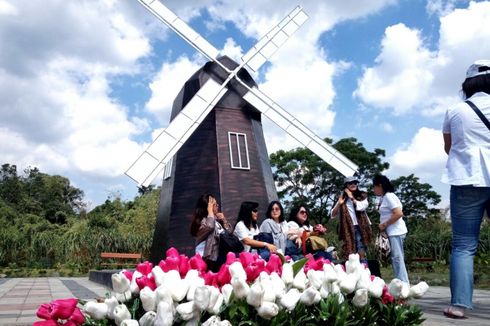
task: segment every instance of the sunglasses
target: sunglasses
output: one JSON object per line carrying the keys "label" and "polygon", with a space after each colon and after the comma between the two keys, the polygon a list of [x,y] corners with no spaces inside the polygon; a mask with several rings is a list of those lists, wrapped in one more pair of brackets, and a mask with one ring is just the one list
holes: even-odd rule
{"label": "sunglasses", "polygon": [[256,209],[252,209],[252,212],[257,213],[258,211],[258,209],[254,208]]}
{"label": "sunglasses", "polygon": [[306,210],[305,210],[300,210],[299,213],[303,215],[308,213],[307,212]]}
{"label": "sunglasses", "polygon": [[275,211],[279,211],[282,210],[278,207],[274,207],[270,210]]}
{"label": "sunglasses", "polygon": [[348,182],[347,185],[353,185],[353,184],[357,185],[359,183],[356,181],[351,181],[353,182]]}

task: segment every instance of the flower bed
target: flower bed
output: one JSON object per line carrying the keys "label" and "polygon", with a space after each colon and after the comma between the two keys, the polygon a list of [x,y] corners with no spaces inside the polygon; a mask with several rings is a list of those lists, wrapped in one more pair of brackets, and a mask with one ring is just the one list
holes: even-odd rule
{"label": "flower bed", "polygon": [[[251,253],[241,253],[238,259],[231,253],[217,274],[207,270],[205,261],[198,255],[191,258],[180,254],[172,247],[166,254],[166,259],[155,266],[148,262],[138,264],[134,272],[124,270],[111,276],[115,295],[96,301],[88,301],[82,306],[83,316],[76,307],[76,299],[57,300],[38,309],[38,316],[44,319],[34,325],[121,325],[125,326],[152,325],[312,325],[320,324],[343,325],[416,325],[423,323],[422,314],[419,308],[408,303],[410,297],[420,298],[429,287],[424,281],[412,287],[396,278],[387,285],[381,278],[372,276],[367,268],[359,262],[359,255],[351,255],[345,265],[335,265],[321,258],[315,261],[311,255],[297,262],[284,262],[283,258],[273,254],[268,262]],[[71,303],[63,314],[58,313],[61,301]]]}

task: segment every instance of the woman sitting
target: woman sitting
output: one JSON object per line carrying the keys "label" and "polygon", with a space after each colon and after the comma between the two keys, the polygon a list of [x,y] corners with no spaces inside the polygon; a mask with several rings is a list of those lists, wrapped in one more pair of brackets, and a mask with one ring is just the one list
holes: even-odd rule
{"label": "woman sitting", "polygon": [[235,226],[234,233],[239,239],[243,243],[245,252],[257,252],[257,248],[265,248],[271,252],[276,252],[276,247],[272,244],[258,240],[254,240],[254,236],[255,236],[259,233],[259,229],[257,224],[258,212],[257,207],[258,209],[259,204],[255,202],[246,201],[241,204],[238,216],[237,223]]}
{"label": "woman sitting", "polygon": [[196,244],[195,253],[201,255],[208,265],[208,268],[214,271],[219,270],[221,264],[218,262],[219,248],[219,234],[225,229],[232,233],[232,228],[223,214],[218,211],[218,205],[216,199],[210,194],[200,196],[196,204],[190,230],[191,235],[196,238]]}
{"label": "woman sitting", "polygon": [[272,235],[273,241],[274,246],[283,254],[285,253],[287,236],[288,232],[288,227],[286,222],[284,219],[283,208],[279,201],[272,201],[269,205],[266,214],[266,219],[262,223],[259,229],[261,233],[268,233]]}

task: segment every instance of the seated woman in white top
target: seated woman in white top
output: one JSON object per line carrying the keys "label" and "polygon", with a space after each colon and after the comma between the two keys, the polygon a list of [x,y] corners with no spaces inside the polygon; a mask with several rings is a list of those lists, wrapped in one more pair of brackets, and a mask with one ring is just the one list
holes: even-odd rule
{"label": "seated woman in white top", "polygon": [[285,253],[288,230],[287,222],[284,219],[283,207],[279,201],[272,201],[269,205],[266,214],[266,218],[260,226],[260,232],[269,233],[272,235],[274,244],[277,249],[283,254]]}
{"label": "seated woman in white top", "polygon": [[258,209],[259,204],[255,202],[246,201],[242,203],[239,212],[237,220],[237,224],[235,226],[234,233],[244,245],[244,251],[247,252],[256,251],[255,248],[267,248],[269,251],[274,252],[276,251],[276,247],[272,244],[265,242],[254,240],[254,236],[259,233],[259,229],[257,224],[258,212],[257,207]]}

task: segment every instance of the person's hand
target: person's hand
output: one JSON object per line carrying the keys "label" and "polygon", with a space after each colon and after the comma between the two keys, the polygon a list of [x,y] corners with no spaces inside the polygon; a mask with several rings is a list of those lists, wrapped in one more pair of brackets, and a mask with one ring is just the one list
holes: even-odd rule
{"label": "person's hand", "polygon": [[387,227],[385,223],[381,223],[380,225],[379,223],[379,230],[381,231],[385,231]]}
{"label": "person's hand", "polygon": [[215,214],[215,216],[219,223],[220,222],[226,222],[226,219],[223,213],[221,212],[219,212]]}
{"label": "person's hand", "polygon": [[338,204],[340,205],[344,204],[345,200],[345,199],[343,195],[343,191],[339,197]]}
{"label": "person's hand", "polygon": [[299,249],[300,246],[301,248],[302,243],[301,239],[299,236],[295,241],[295,242]]}
{"label": "person's hand", "polygon": [[216,203],[216,199],[210,197],[208,201],[207,209],[208,215],[209,216],[213,216],[214,214],[214,207]]}
{"label": "person's hand", "polygon": [[277,247],[275,245],[268,243],[266,243],[265,246],[271,253],[273,253],[277,252]]}
{"label": "person's hand", "polygon": [[348,197],[349,198],[352,200],[353,199],[353,195],[351,191],[347,188],[344,190]]}

